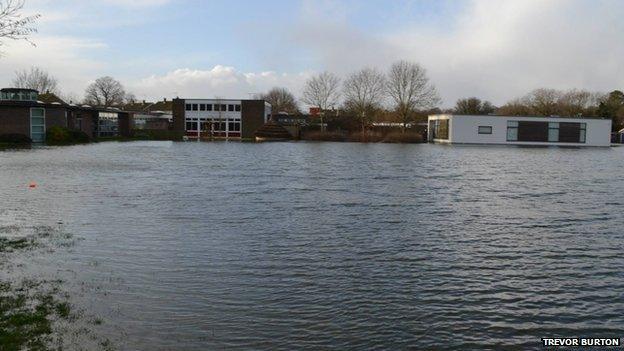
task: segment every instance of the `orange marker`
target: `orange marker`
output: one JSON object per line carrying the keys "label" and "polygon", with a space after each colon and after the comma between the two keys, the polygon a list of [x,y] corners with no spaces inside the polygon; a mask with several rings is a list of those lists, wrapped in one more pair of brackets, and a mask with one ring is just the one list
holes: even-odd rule
{"label": "orange marker", "polygon": [[29,184],[29,188],[36,188],[37,186],[38,185],[34,182],[30,182]]}

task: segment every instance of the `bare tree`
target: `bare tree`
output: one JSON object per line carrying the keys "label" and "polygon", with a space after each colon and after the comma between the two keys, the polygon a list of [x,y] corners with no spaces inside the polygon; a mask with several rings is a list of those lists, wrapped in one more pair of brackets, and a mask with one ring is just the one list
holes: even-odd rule
{"label": "bare tree", "polygon": [[384,100],[386,91],[385,78],[383,74],[375,69],[369,68],[365,68],[350,75],[344,83],[345,107],[349,110],[353,111],[360,119],[362,131],[362,136],[364,136],[366,123],[371,119],[374,112],[380,108]]}
{"label": "bare tree", "polygon": [[126,93],[121,83],[109,76],[107,76],[96,79],[96,81],[88,86],[85,92],[85,103],[96,106],[109,106],[120,105],[124,103],[124,98],[126,97]]}
{"label": "bare tree", "polygon": [[430,82],[425,70],[419,64],[405,61],[398,61],[391,66],[388,76],[387,83],[387,90],[389,95],[394,101],[397,114],[402,124],[403,131],[405,131],[406,126],[412,119],[415,111],[419,109],[426,109],[434,107],[441,101],[436,89]]}
{"label": "bare tree", "polygon": [[562,116],[591,116],[596,114],[596,107],[599,103],[599,95],[583,90],[572,89],[560,94],[557,102],[558,106],[558,114]]}
{"label": "bare tree", "polygon": [[37,67],[31,67],[30,70],[15,71],[15,77],[12,82],[13,86],[17,88],[27,88],[36,90],[41,93],[49,93],[59,94],[58,84],[58,80],[47,72]]}
{"label": "bare tree", "polygon": [[135,94],[128,92],[127,92],[124,97],[124,103],[128,104],[132,104],[137,102],[137,99]]}
{"label": "bare tree", "polygon": [[453,113],[465,115],[486,115],[492,113],[496,108],[488,101],[483,101],[475,97],[471,97],[457,100]]}
{"label": "bare tree", "polygon": [[299,110],[295,96],[287,89],[282,87],[274,87],[266,93],[258,95],[258,98],[266,101],[270,103],[272,107],[273,115],[281,112],[285,112],[289,114],[294,114],[299,113]]}
{"label": "bare tree", "polygon": [[528,100],[533,113],[539,116],[549,116],[558,114],[558,101],[562,95],[560,91],[553,89],[540,88],[533,91],[527,95],[526,99]]}
{"label": "bare tree", "polygon": [[28,16],[24,16],[21,14],[25,1],[23,0],[0,0],[0,48],[3,44],[2,39],[17,40],[25,40],[34,45],[28,38],[31,34],[36,32],[36,29],[30,26],[41,16],[39,14]]}
{"label": "bare tree", "polygon": [[340,80],[336,75],[326,71],[309,79],[305,84],[303,92],[302,101],[305,103],[320,109],[321,132],[324,132],[324,127],[323,118],[325,111],[331,107],[336,105],[340,96],[339,88]]}

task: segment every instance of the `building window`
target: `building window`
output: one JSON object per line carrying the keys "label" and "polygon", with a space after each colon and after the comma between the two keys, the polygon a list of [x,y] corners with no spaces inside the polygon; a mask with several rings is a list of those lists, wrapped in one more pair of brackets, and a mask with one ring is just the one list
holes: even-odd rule
{"label": "building window", "polygon": [[110,137],[118,135],[118,114],[113,112],[98,112],[98,136],[103,137]]}
{"label": "building window", "polygon": [[97,135],[103,137],[108,137],[115,136],[119,134],[119,115],[114,112],[99,112],[98,115],[97,131]]}
{"label": "building window", "polygon": [[207,104],[206,107],[206,111],[212,111],[212,104]]}
{"label": "building window", "polygon": [[230,121],[228,126],[228,130],[231,131],[237,132],[240,131],[240,122],[236,121]]}
{"label": "building window", "polygon": [[227,111],[226,106],[225,104],[221,104],[221,111]]}
{"label": "building window", "polygon": [[31,108],[30,113],[30,124],[31,138],[33,142],[41,142],[45,141],[45,110],[42,108]]}
{"label": "building window", "polygon": [[235,107],[235,111],[240,112],[241,110],[241,106],[240,104],[236,104]]}
{"label": "building window", "polygon": [[198,104],[192,104],[192,110],[194,111],[198,111]]}
{"label": "building window", "polygon": [[433,139],[445,139],[445,140],[449,139],[449,120],[447,119],[439,119],[434,121],[433,128]]}
{"label": "building window", "polygon": [[205,111],[206,109],[206,105],[204,104],[200,104],[199,107],[200,107],[200,111]]}
{"label": "building window", "polygon": [[198,123],[196,122],[188,122],[187,120],[186,125],[186,130],[189,131],[197,131],[197,127]]}
{"label": "building window", "polygon": [[200,127],[202,132],[206,132],[210,131],[210,128],[211,122],[207,121],[201,121],[200,123]]}
{"label": "building window", "polygon": [[586,141],[586,123],[580,123],[579,140],[580,143],[585,143]]}
{"label": "building window", "polygon": [[559,123],[555,122],[550,122],[548,125],[548,142],[558,142],[559,140]]}
{"label": "building window", "polygon": [[228,106],[228,111],[233,112],[234,110],[234,106],[235,105],[231,104],[229,105]]}
{"label": "building window", "polygon": [[225,132],[226,130],[226,122],[222,120],[215,120],[213,124],[214,126],[214,131],[217,132]]}
{"label": "building window", "polygon": [[479,126],[478,129],[478,134],[492,134],[492,127],[490,126]]}
{"label": "building window", "polygon": [[518,122],[516,121],[508,121],[507,126],[507,141],[517,141],[518,139]]}
{"label": "building window", "polygon": [[192,109],[192,105],[190,104],[186,104],[185,106],[185,110],[187,111],[191,111]]}

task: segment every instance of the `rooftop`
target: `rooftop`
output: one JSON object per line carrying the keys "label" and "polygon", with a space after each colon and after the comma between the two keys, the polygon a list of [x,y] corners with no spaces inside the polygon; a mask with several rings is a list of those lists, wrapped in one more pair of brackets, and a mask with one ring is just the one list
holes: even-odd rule
{"label": "rooftop", "polygon": [[590,116],[560,116],[556,115],[548,116],[539,116],[535,115],[531,116],[523,115],[497,115],[493,114],[487,115],[476,115],[454,114],[453,113],[447,114],[435,114],[429,115],[430,117],[439,116],[455,116],[478,117],[493,117],[516,118],[538,118],[543,119],[548,118],[553,119],[551,118],[570,119],[609,119],[604,117]]}

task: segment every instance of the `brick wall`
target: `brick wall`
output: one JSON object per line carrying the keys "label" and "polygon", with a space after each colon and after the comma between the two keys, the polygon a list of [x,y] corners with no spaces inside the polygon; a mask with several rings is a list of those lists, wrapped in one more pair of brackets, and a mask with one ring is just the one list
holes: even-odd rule
{"label": "brick wall", "polygon": [[173,100],[172,106],[173,126],[173,131],[180,133],[185,133],[185,100],[177,98]]}
{"label": "brick wall", "polygon": [[[30,109],[33,107],[41,107],[32,105],[12,106],[0,105],[0,134],[22,134],[30,137]],[[66,110],[64,107],[44,107],[45,111],[45,119],[46,129],[55,126],[67,127],[67,119],[65,114]]]}
{"label": "brick wall", "polygon": [[30,137],[30,107],[14,106],[0,106],[0,134],[21,134]]}
{"label": "brick wall", "polygon": [[264,117],[265,109],[264,100],[243,100],[241,103],[241,136],[243,139],[254,138],[254,132],[262,126],[264,125]]}

